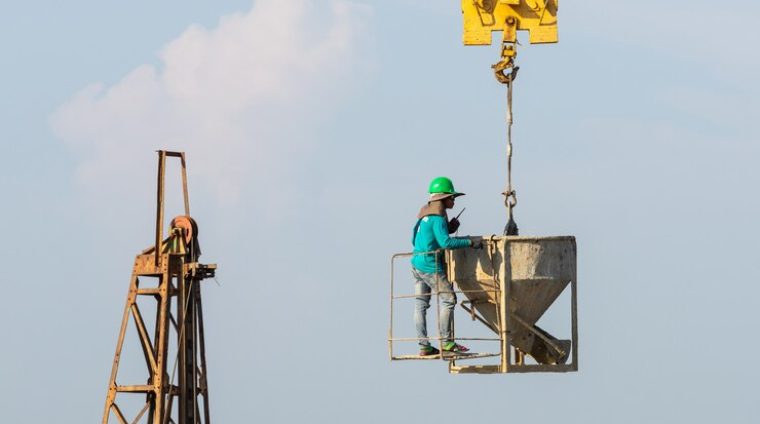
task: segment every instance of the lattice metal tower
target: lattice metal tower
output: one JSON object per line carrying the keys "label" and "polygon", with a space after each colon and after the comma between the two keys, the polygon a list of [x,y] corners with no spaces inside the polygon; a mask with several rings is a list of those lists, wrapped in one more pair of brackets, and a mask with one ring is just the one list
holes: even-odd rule
{"label": "lattice metal tower", "polygon": [[[201,280],[215,276],[216,264],[199,264],[200,251],[197,224],[190,216],[185,156],[182,152],[158,151],[157,207],[155,244],[136,255],[116,348],[102,423],[195,424],[199,423],[210,424],[210,418],[201,299]],[[167,157],[180,158],[185,214],[174,218],[171,222],[168,238],[163,237],[165,171]],[[131,326],[136,332],[147,369],[146,380],[124,384],[117,382],[127,331]],[[140,394],[145,396],[145,405],[130,412],[119,406],[119,402]],[[146,324],[139,305],[155,300],[155,321],[150,325]],[[178,383],[173,382],[178,374]]]}

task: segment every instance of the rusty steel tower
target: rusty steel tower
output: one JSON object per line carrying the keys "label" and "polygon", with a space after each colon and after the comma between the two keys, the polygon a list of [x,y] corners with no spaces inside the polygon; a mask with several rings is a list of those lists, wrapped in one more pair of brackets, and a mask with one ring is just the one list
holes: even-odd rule
{"label": "rusty steel tower", "polygon": [[[185,157],[183,152],[158,151],[157,210],[154,245],[142,251],[135,259],[112,367],[102,423],[195,424],[210,424],[210,417],[201,296],[201,281],[215,276],[216,264],[199,264],[200,249],[197,224],[190,216]],[[181,166],[184,207],[184,215],[177,216],[171,222],[167,239],[163,235],[165,173],[167,157],[180,159]],[[142,352],[147,372],[144,379],[136,381],[119,381],[120,364],[131,347],[137,350],[136,346],[124,344],[128,332],[137,336],[137,344]],[[143,315],[141,306],[156,314]],[[139,395],[144,396],[144,405],[140,399]]]}

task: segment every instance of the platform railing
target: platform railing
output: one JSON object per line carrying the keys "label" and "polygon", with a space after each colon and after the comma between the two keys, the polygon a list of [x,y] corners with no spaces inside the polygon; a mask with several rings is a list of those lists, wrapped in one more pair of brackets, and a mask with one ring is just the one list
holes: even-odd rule
{"label": "platform railing", "polygon": [[[430,296],[435,298],[436,307],[435,318],[437,336],[428,336],[427,340],[436,341],[441,354],[428,356],[412,355],[399,355],[394,352],[394,342],[418,342],[423,339],[416,337],[394,337],[394,305],[396,300],[416,299],[418,294],[396,294],[395,289],[396,260],[400,258],[408,258],[418,255],[434,254],[436,259],[436,269],[438,264],[438,259],[445,250],[439,249],[434,251],[424,252],[411,252],[392,254],[390,270],[390,289],[389,302],[390,306],[388,340],[389,357],[391,361],[406,360],[443,360],[447,361],[493,357],[501,356],[502,352],[471,353],[459,354],[455,353],[447,354],[442,350],[443,339],[440,334],[440,295],[438,291],[438,281],[436,281],[435,290],[431,290]],[[474,341],[501,342],[499,337],[456,337],[455,323],[452,327],[452,341]],[[501,290],[471,290],[467,291],[454,289],[453,294],[465,294],[473,292],[486,293],[499,293]]]}

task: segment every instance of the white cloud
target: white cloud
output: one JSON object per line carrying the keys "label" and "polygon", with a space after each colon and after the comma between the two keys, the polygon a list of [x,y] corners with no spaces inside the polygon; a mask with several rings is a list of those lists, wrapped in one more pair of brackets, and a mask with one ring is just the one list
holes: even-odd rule
{"label": "white cloud", "polygon": [[135,182],[149,188],[154,184],[152,151],[162,148],[187,151],[194,182],[216,195],[216,200],[233,205],[238,203],[242,186],[287,177],[289,170],[297,167],[296,159],[314,148],[315,142],[307,135],[311,127],[339,104],[340,100],[358,79],[355,75],[366,69],[363,55],[368,8],[345,0],[320,1],[312,0],[257,0],[248,13],[238,13],[223,17],[216,28],[190,27],[164,47],[160,54],[160,66],[140,65],[114,85],[92,84],[73,96],[52,115],[51,124],[55,134],[82,157],[76,177],[92,198],[101,198],[126,182]]}

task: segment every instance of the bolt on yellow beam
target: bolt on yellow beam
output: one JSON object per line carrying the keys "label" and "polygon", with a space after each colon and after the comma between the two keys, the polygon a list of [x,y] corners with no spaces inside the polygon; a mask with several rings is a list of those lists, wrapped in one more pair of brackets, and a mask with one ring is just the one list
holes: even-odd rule
{"label": "bolt on yellow beam", "polygon": [[464,23],[464,45],[492,45],[492,31],[502,31],[502,43],[513,43],[517,41],[516,36],[519,30],[529,31],[529,40],[530,44],[547,43],[554,43],[558,42],[557,19],[558,0],[461,0]]}

